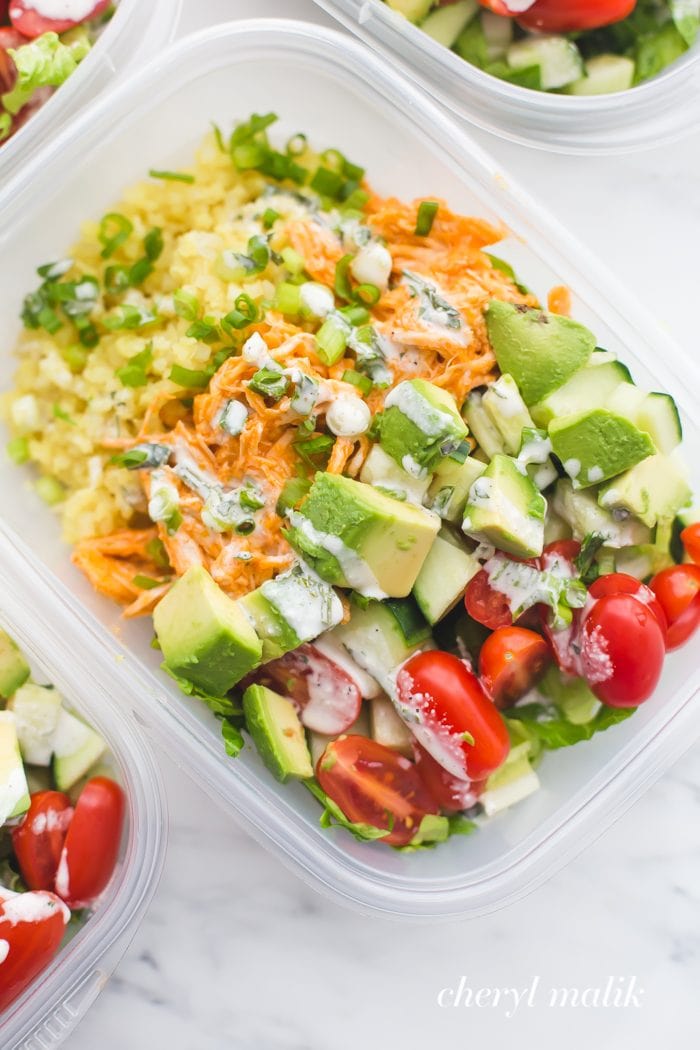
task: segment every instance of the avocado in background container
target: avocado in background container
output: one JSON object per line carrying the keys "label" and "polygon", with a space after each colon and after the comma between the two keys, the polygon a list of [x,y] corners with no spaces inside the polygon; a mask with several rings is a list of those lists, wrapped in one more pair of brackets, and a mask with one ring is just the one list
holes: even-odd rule
{"label": "avocado in background container", "polygon": [[[121,783],[126,799],[125,822],[116,870],[89,917],[71,937],[72,929],[51,964],[37,976],[25,992],[0,1013],[0,1044],[4,1050],[15,1050],[62,1045],[106,983],[134,935],[156,888],[165,852],[166,810],[160,774],[136,724],[130,717],[129,687],[112,655],[74,619],[61,592],[33,562],[32,554],[0,525],[0,627],[10,635],[29,662],[34,680],[55,686],[64,699],[64,705],[92,726],[106,741],[105,774]],[[41,772],[41,766],[29,767],[35,779]]]}
{"label": "avocado in background container", "polygon": [[102,30],[94,45],[72,74],[8,141],[0,144],[0,188],[15,175],[21,176],[26,165],[84,106],[89,105],[110,82],[125,71],[138,69],[173,39],[179,19],[182,0],[117,0],[113,14]]}
{"label": "avocado in background container", "polygon": [[[64,257],[82,220],[98,220],[150,167],[175,172],[184,169],[213,121],[225,131],[251,113],[276,112],[275,142],[304,131],[312,142],[335,147],[367,168],[367,178],[380,194],[409,198],[438,195],[459,211],[503,223],[513,232],[494,248],[544,300],[547,288],[564,283],[573,291],[573,317],[590,327],[600,342],[632,367],[635,379],[647,389],[670,391],[682,412],[694,487],[700,488],[700,433],[691,420],[699,379],[694,365],[592,255],[524,194],[485,152],[389,64],[348,36],[301,22],[258,20],[213,27],[178,42],[128,82],[117,87],[70,125],[0,197],[0,251],[14,262],[0,285],[0,318],[3,334],[0,386],[10,388],[15,367],[12,355],[23,297],[35,284],[37,266]],[[690,647],[669,656],[657,693],[631,718],[584,745],[551,754],[543,790],[484,824],[474,836],[454,836],[439,849],[403,854],[320,826],[317,802],[301,784],[278,784],[250,745],[234,760],[224,753],[220,723],[200,701],[183,695],[159,667],[163,655],[153,650],[151,622],[122,620],[118,607],[96,594],[70,561],[70,548],[61,541],[58,521],[33,489],[30,473],[0,456],[0,486],[8,494],[1,513],[38,559],[67,585],[87,642],[108,646],[131,685],[126,706],[192,776],[258,839],[317,887],[343,902],[380,914],[433,920],[488,913],[522,896],[592,841],[686,749],[700,730],[700,669]],[[308,105],[312,98],[324,98],[324,106]]]}
{"label": "avocado in background container", "polygon": [[649,148],[679,138],[700,126],[700,40],[657,76],[626,90],[592,96],[551,93],[523,87],[490,75],[446,47],[381,0],[316,0],[316,3],[362,39],[461,118],[500,137],[544,150],[573,154],[614,154]]}

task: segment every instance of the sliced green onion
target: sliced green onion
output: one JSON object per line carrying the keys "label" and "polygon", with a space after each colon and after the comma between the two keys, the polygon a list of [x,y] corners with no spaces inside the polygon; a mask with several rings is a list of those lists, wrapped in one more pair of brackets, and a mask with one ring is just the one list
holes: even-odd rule
{"label": "sliced green onion", "polygon": [[38,313],[37,318],[39,326],[45,329],[49,334],[53,334],[62,327],[62,323],[56,312],[50,306],[45,306]]}
{"label": "sliced green onion", "polygon": [[148,368],[152,360],[152,345],[150,342],[142,351],[131,357],[125,365],[117,369],[115,373],[117,377],[123,385],[131,388],[138,388],[147,385],[148,379]]}
{"label": "sliced green onion", "polygon": [[255,522],[252,520],[244,520],[235,526],[235,533],[242,535],[249,535],[255,530]]}
{"label": "sliced green onion", "polygon": [[128,282],[130,286],[135,287],[139,286],[153,271],[153,265],[151,261],[148,257],[143,257],[136,262],[129,268],[128,275]]}
{"label": "sliced green onion", "polygon": [[274,308],[286,316],[299,316],[301,309],[301,297],[300,286],[292,284],[288,282],[283,282],[276,287],[273,303]]}
{"label": "sliced green onion", "polygon": [[80,343],[87,348],[93,348],[98,344],[100,336],[97,329],[94,324],[89,324],[79,330],[79,337]]}
{"label": "sliced green onion", "polygon": [[168,462],[172,449],[168,446],[151,442],[146,442],[120,453],[115,454],[109,462],[127,468],[128,470],[151,469],[162,466]]}
{"label": "sliced green onion", "polygon": [[256,170],[262,165],[266,158],[269,148],[262,144],[251,142],[234,147],[231,152],[232,159],[235,166],[239,171]]}
{"label": "sliced green onion", "polygon": [[307,147],[307,136],[302,133],[298,133],[289,139],[286,145],[286,152],[291,156],[299,156],[303,154]]}
{"label": "sliced green onion", "polygon": [[105,291],[111,295],[117,295],[127,290],[130,285],[130,269],[122,265],[111,265],[106,268],[104,274],[104,281]]}
{"label": "sliced green onion", "polygon": [[260,317],[260,311],[249,295],[243,293],[235,299],[235,308],[222,318],[220,324],[223,331],[230,337],[234,331],[239,331],[258,321]]}
{"label": "sliced green onion", "polygon": [[334,364],[342,357],[347,345],[347,331],[343,321],[331,314],[324,322],[315,337],[317,355],[322,362],[329,366]]}
{"label": "sliced green onion", "polygon": [[251,324],[257,322],[260,318],[260,312],[257,306],[251,297],[245,293],[241,293],[236,299],[234,304],[236,311],[243,314]]}
{"label": "sliced green onion", "polygon": [[108,213],[101,220],[98,231],[98,239],[103,246],[101,254],[102,258],[110,258],[114,253],[128,238],[133,230],[133,224],[123,215],[119,213]]}
{"label": "sliced green onion", "polygon": [[79,374],[84,370],[88,357],[87,349],[81,345],[73,344],[60,349],[61,355],[68,365],[70,370],[73,374]]}
{"label": "sliced green onion", "polygon": [[415,236],[428,236],[430,233],[439,208],[438,202],[432,201],[424,201],[419,205],[415,230]]}
{"label": "sliced green onion", "polygon": [[41,476],[35,484],[35,489],[37,493],[44,502],[50,506],[57,504],[65,499],[65,490],[62,484],[56,478],[49,476]]}
{"label": "sliced green onion", "polygon": [[132,581],[134,585],[144,590],[149,590],[154,589],[169,581],[161,579],[156,579],[142,574],[138,574],[134,576]]}
{"label": "sliced green onion", "polygon": [[149,176],[152,178],[171,181],[176,181],[191,184],[195,182],[195,176],[189,173],[163,170],[149,169]]}
{"label": "sliced green onion", "polygon": [[335,267],[334,288],[337,297],[348,302],[353,302],[353,291],[349,275],[349,267],[353,260],[352,254],[345,254],[338,262]]}
{"label": "sliced green onion", "polygon": [[248,383],[249,389],[263,396],[277,401],[286,393],[288,382],[287,377],[280,372],[269,368],[262,368],[257,371]]}
{"label": "sliced green onion", "polygon": [[199,301],[195,295],[183,289],[178,289],[173,293],[174,308],[177,315],[182,318],[189,321],[194,321],[199,317],[200,307]]}
{"label": "sliced green onion", "polygon": [[148,232],[144,238],[144,248],[147,258],[152,261],[156,261],[161,254],[164,246],[162,231],[161,227],[155,227]]}
{"label": "sliced green onion", "polygon": [[73,259],[65,259],[42,265],[37,268],[37,274],[47,281],[51,282],[57,280],[71,269],[73,263]]}
{"label": "sliced green onion", "polygon": [[258,510],[265,506],[265,502],[255,491],[248,489],[242,489],[239,493],[239,502],[242,507],[249,510]]}
{"label": "sliced green onion", "polygon": [[354,181],[359,182],[362,180],[365,174],[365,169],[345,159],[344,162],[344,173],[347,178]]}
{"label": "sliced green onion", "polygon": [[154,538],[146,544],[146,552],[157,567],[163,569],[167,569],[171,567],[167,551],[162,541],[158,538]]}
{"label": "sliced green onion", "polygon": [[360,188],[354,188],[349,195],[345,197],[342,205],[342,209],[345,214],[349,210],[356,210],[361,213],[364,209],[369,200],[370,196],[366,191]]}
{"label": "sliced green onion", "polygon": [[54,404],[52,407],[52,415],[57,419],[73,426],[77,425],[75,420],[58,404]]}
{"label": "sliced green onion", "polygon": [[320,435],[316,437],[301,439],[293,442],[293,446],[300,457],[310,466],[315,469],[322,465],[325,466],[330,456],[335,441],[336,440],[328,435]]}
{"label": "sliced green onion", "polygon": [[345,179],[341,174],[326,167],[320,166],[315,173],[310,183],[311,189],[321,195],[335,199],[339,198],[345,183]]}
{"label": "sliced green onion", "polygon": [[373,382],[369,377],[353,370],[344,370],[342,377],[342,381],[349,383],[353,385],[360,390],[361,394],[366,397],[370,393],[373,388]]}
{"label": "sliced green onion", "polygon": [[110,330],[130,330],[150,325],[158,320],[157,316],[149,310],[129,304],[124,303],[117,308],[114,313],[103,318],[103,324]]}
{"label": "sliced green onion", "polygon": [[274,224],[281,216],[278,212],[271,208],[267,208],[262,216],[262,221],[263,227],[267,230],[271,229]]}
{"label": "sliced green onion", "polygon": [[365,325],[370,321],[370,314],[366,307],[359,305],[354,305],[341,308],[338,312],[354,327]]}
{"label": "sliced green onion", "polygon": [[199,320],[195,320],[188,328],[185,333],[186,336],[208,344],[218,341],[221,338],[215,318],[207,316]]}
{"label": "sliced green onion", "polygon": [[321,159],[329,170],[339,173],[344,173],[346,161],[344,156],[339,150],[331,148],[324,151],[321,155]]}
{"label": "sliced green onion", "polygon": [[355,296],[359,301],[368,306],[373,306],[377,304],[381,297],[381,291],[376,285],[365,283],[358,286],[355,290]]}
{"label": "sliced green onion", "polygon": [[11,439],[6,446],[6,451],[9,458],[17,465],[21,465],[27,462],[30,458],[29,443],[27,438],[22,436],[18,436]]}
{"label": "sliced green onion", "polygon": [[284,247],[280,254],[286,268],[292,275],[297,275],[302,273],[305,268],[305,259],[291,247]]}
{"label": "sliced green onion", "polygon": [[220,128],[216,123],[212,122],[212,128],[216,144],[219,149],[222,153],[226,153],[227,151],[222,132]]}
{"label": "sliced green onion", "polygon": [[266,238],[258,235],[250,238],[247,247],[247,254],[226,250],[220,253],[216,260],[215,267],[217,274],[222,280],[239,282],[260,274],[267,268],[271,257],[271,253]]}
{"label": "sliced green onion", "polygon": [[209,383],[212,373],[207,370],[196,370],[187,368],[178,364],[172,366],[169,376],[170,380],[183,387],[189,389],[205,388]]}

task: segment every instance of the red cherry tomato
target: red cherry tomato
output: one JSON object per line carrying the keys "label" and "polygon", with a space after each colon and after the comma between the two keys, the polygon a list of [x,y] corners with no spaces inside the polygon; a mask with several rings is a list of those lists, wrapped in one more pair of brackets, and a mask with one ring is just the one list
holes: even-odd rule
{"label": "red cherry tomato", "polygon": [[407,712],[406,720],[409,728],[422,746],[451,774],[462,779],[482,780],[501,766],[509,753],[509,739],[505,723],[494,705],[485,694],[477,677],[454,655],[439,651],[428,651],[415,654],[400,669],[397,675],[398,699]]}
{"label": "red cherry tomato", "polygon": [[467,586],[465,593],[465,606],[468,613],[472,618],[492,630],[512,624],[513,619],[509,603],[506,595],[492,587],[489,581],[489,574],[484,570],[480,570],[471,580]]}
{"label": "red cherry tomato", "polygon": [[415,765],[407,758],[369,738],[357,735],[347,735],[330,742],[317,764],[316,775],[321,787],[337,804],[349,820],[391,830],[381,841],[396,846],[407,845],[416,834],[425,815],[439,813],[438,803],[432,798],[419,775]]}
{"label": "red cherry tomato", "polygon": [[685,564],[670,567],[661,571],[651,580],[650,585],[664,611],[668,624],[666,639],[667,649],[671,650],[680,647],[692,636],[700,624],[700,566]]}
{"label": "red cherry tomato", "polygon": [[1,27],[0,32],[0,92],[4,93],[11,90],[16,80],[16,68],[13,60],[8,53],[8,49],[15,49],[28,41],[11,27]]}
{"label": "red cherry tomato", "polygon": [[104,777],[95,777],[87,782],[78,799],[61,854],[55,881],[56,893],[72,908],[80,908],[91,904],[106,887],[116,866],[124,818],[125,800],[121,787],[111,779]]}
{"label": "red cherry tomato", "polygon": [[10,1005],[49,964],[59,948],[70,913],[61,900],[52,893],[42,891],[12,894],[0,888],[0,1012]]}
{"label": "red cherry tomato", "polygon": [[49,31],[59,34],[63,33],[78,25],[95,18],[108,8],[113,0],[97,0],[87,14],[83,17],[78,19],[64,18],[49,18],[44,16],[25,0],[10,0],[9,7],[9,15],[13,26],[26,37],[33,39]]}
{"label": "red cherry tomato", "polygon": [[499,15],[512,15],[525,28],[548,33],[565,33],[598,28],[621,20],[631,14],[635,7],[637,0],[537,0],[525,11],[512,9],[520,5],[512,5],[506,0],[480,0],[481,4]]}
{"label": "red cherry tomato", "polygon": [[52,890],[64,843],[74,809],[68,796],[60,792],[48,790],[32,794],[30,807],[22,823],[11,831],[13,846],[23,880],[30,890]]}
{"label": "red cherry tomato", "polygon": [[666,617],[662,606],[651,589],[634,577],[624,573],[613,573],[600,577],[590,585],[589,590],[591,597],[598,599],[611,594],[630,594],[648,606],[657,618],[665,639],[668,625]]}
{"label": "red cherry tomato", "polygon": [[338,735],[348,730],[360,715],[362,697],[358,686],[348,674],[332,660],[312,645],[305,644],[280,658],[264,665],[254,678],[289,697],[298,709],[301,721],[307,729],[326,735]]}
{"label": "red cherry tomato", "polygon": [[417,743],[414,743],[414,754],[417,771],[432,798],[437,802],[441,810],[447,813],[456,813],[470,808],[476,803],[484,785],[484,781],[472,782],[455,777],[441,766],[429,753]]}
{"label": "red cherry tomato", "polygon": [[551,659],[551,650],[542,636],[530,630],[516,626],[500,628],[488,637],[481,649],[479,659],[480,677],[483,687],[499,709],[507,708],[523,696],[539,680]]}
{"label": "red cherry tomato", "polygon": [[700,564],[700,521],[683,529],[680,535],[681,540],[688,555],[695,564]]}
{"label": "red cherry tomato", "polygon": [[631,594],[612,594],[597,600],[585,619],[581,632],[581,670],[590,688],[603,703],[616,707],[635,707],[650,697],[660,677],[665,654],[664,636],[658,621],[650,608]]}
{"label": "red cherry tomato", "polygon": [[538,567],[543,570],[551,569],[558,562],[566,562],[573,573],[575,571],[574,564],[581,551],[581,545],[577,540],[570,539],[568,540],[559,540],[551,543],[545,547],[542,554],[538,560]]}

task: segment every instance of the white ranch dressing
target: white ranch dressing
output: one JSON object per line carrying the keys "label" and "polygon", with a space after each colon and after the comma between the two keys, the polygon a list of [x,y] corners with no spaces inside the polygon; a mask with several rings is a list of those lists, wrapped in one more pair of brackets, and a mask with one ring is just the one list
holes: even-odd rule
{"label": "white ranch dressing", "polygon": [[314,639],[314,647],[344,671],[354,682],[363,698],[370,699],[380,696],[383,692],[380,684],[353,659],[344,645],[331,636],[330,633]]}
{"label": "white ranch dressing", "polygon": [[[40,891],[31,893],[20,893],[9,896],[2,902],[3,910],[2,919],[13,925],[20,923],[36,923],[41,922],[53,916],[59,909],[66,925],[70,918],[70,911],[62,901],[58,901],[55,895]],[[57,884],[57,890],[61,891]]]}
{"label": "white ranch dressing", "polygon": [[389,597],[380,587],[368,564],[362,559],[358,553],[344,544],[340,537],[318,530],[311,521],[298,511],[288,510],[287,516],[291,524],[296,528],[313,544],[322,548],[335,557],[339,564],[348,586],[365,597],[382,600]]}
{"label": "white ranch dressing", "polygon": [[333,588],[320,579],[307,565],[300,571],[298,567],[262,584],[260,590],[266,600],[273,606],[302,642],[310,640],[339,623],[343,615],[342,603]]}
{"label": "white ranch dressing", "polygon": [[4,939],[0,939],[0,965],[7,959],[9,953],[10,947],[9,942]]}
{"label": "white ranch dressing", "polygon": [[395,407],[411,422],[427,436],[432,437],[439,436],[444,433],[446,428],[451,428],[455,425],[452,416],[435,407],[414,387],[410,381],[403,381],[390,391],[385,400],[384,409]]}

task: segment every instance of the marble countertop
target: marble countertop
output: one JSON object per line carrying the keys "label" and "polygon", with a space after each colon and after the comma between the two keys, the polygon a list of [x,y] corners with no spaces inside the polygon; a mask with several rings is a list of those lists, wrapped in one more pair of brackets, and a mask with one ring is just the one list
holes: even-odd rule
{"label": "marble countertop", "polygon": [[[69,1050],[139,1050],[153,1047],[183,1050],[343,1050],[399,1044],[406,1050],[437,1044],[444,1050],[518,1042],[523,1046],[651,1050],[663,1045],[679,1050],[697,1046],[700,967],[700,748],[695,748],[586,853],[525,900],[496,915],[466,923],[418,927],[361,917],[320,897],[241,831],[168,762],[163,763],[172,820],[170,849],[161,886],[149,913],[109,986],[69,1041]],[[692,354],[696,352],[697,239],[700,232],[700,135],[658,150],[621,158],[576,159],[529,151],[479,134],[483,145],[645,298],[658,302],[662,321]],[[234,17],[273,15],[325,20],[311,0],[185,0],[182,32]],[[555,984],[602,990],[597,1006],[549,1006],[548,988]],[[441,989],[457,989],[463,977],[459,1007],[448,992],[438,1001]],[[513,988],[523,993],[516,1009],[514,994],[494,991]]]}

